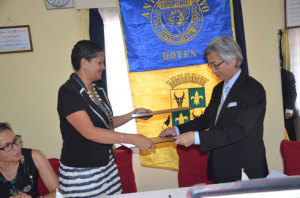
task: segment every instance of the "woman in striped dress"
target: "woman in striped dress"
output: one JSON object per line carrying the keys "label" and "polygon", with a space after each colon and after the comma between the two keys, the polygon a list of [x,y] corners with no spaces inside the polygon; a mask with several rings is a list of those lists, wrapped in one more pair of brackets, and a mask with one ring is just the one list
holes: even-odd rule
{"label": "woman in striped dress", "polygon": [[72,51],[71,59],[73,67],[76,72],[71,75],[68,81],[60,87],[58,95],[58,104],[57,108],[60,120],[60,127],[63,140],[63,146],[60,161],[60,175],[59,179],[60,185],[60,189],[64,197],[96,197],[121,193],[121,186],[116,165],[114,159],[112,147],[114,143],[127,143],[135,145],[142,150],[147,150],[155,148],[155,144],[147,137],[137,134],[127,134],[115,132],[114,128],[122,125],[131,120],[133,113],[146,113],[151,111],[143,108],[139,108],[131,112],[121,116],[114,116],[108,98],[103,89],[95,84],[94,82],[101,79],[101,75],[105,68],[104,63],[104,52],[102,48],[94,42],[86,40],[82,40],[75,45]]}

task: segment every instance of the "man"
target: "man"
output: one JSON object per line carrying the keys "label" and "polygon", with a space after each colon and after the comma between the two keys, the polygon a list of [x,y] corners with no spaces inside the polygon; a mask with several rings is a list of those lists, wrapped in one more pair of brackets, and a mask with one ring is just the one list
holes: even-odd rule
{"label": "man", "polygon": [[223,81],[218,84],[214,88],[210,102],[203,115],[187,123],[169,128],[161,132],[160,137],[173,135],[177,135],[175,143],[188,147],[193,144],[200,144],[200,150],[209,151],[208,168],[208,176],[215,183],[233,182],[241,179],[242,168],[249,178],[262,178],[268,175],[268,169],[265,154],[265,148],[263,138],[263,124],[266,106],[266,96],[265,91],[262,85],[254,79],[241,71],[240,66],[243,59],[240,48],[236,42],[230,36],[224,36],[213,39],[205,50],[204,55],[208,59],[208,64],[216,75]]}
{"label": "man", "polygon": [[296,117],[296,112],[295,103],[297,95],[295,82],[295,78],[293,73],[284,69],[281,66],[281,72],[282,92],[283,98],[284,118],[285,127],[286,129],[288,134],[289,140],[294,141],[296,141],[296,134],[295,130],[294,121]]}

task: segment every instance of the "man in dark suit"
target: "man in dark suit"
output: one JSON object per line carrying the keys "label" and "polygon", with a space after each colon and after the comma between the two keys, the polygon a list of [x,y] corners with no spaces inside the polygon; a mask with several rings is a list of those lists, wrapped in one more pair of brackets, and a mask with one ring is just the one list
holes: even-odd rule
{"label": "man in dark suit", "polygon": [[207,47],[204,54],[208,61],[208,65],[212,68],[213,72],[223,81],[218,84],[214,88],[210,102],[203,115],[191,121],[162,131],[160,137],[175,135],[175,143],[188,147],[193,144],[199,144],[200,150],[209,151],[208,168],[208,176],[214,183],[233,182],[241,179],[241,170],[243,169],[250,179],[255,178],[262,178],[268,176],[268,168],[265,153],[265,148],[263,138],[263,125],[266,107],[266,95],[263,86],[253,78],[242,72],[240,68],[243,58],[239,45],[230,36],[224,36],[213,39]]}
{"label": "man in dark suit", "polygon": [[283,98],[284,118],[285,127],[286,129],[290,140],[295,141],[296,141],[296,134],[295,130],[294,121],[296,117],[296,112],[295,103],[297,95],[296,88],[295,78],[293,73],[284,69],[281,66],[281,72],[282,92]]}

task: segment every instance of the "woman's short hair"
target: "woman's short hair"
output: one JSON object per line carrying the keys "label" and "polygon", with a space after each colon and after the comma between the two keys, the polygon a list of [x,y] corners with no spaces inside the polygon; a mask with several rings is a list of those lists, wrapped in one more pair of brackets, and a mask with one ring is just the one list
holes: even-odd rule
{"label": "woman's short hair", "polygon": [[207,56],[213,52],[214,52],[219,55],[222,60],[224,60],[228,65],[232,59],[235,58],[237,62],[236,67],[240,67],[241,63],[242,65],[243,58],[241,50],[239,45],[238,44],[232,37],[228,36],[220,36],[222,37],[217,37],[212,40],[206,48],[204,52],[204,55],[207,59]]}
{"label": "woman's short hair", "polygon": [[0,123],[0,133],[3,131],[9,129],[7,130],[12,130],[9,124],[7,123]]}
{"label": "woman's short hair", "polygon": [[81,40],[75,44],[72,50],[71,59],[72,64],[75,71],[78,71],[80,68],[80,63],[82,58],[87,59],[85,60],[89,61],[97,56],[99,52],[103,52],[104,50],[103,48],[96,43],[92,41],[88,40]]}

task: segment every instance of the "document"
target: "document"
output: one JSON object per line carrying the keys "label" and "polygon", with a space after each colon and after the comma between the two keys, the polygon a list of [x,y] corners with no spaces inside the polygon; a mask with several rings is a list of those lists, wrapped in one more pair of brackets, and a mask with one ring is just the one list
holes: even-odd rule
{"label": "document", "polygon": [[181,108],[165,109],[163,110],[153,111],[150,113],[146,113],[132,114],[132,118],[139,118],[148,117],[152,117],[153,115],[160,114],[175,112],[187,110],[192,109],[189,107],[183,107]]}
{"label": "document", "polygon": [[172,137],[155,137],[151,138],[154,143],[157,144],[162,143],[175,141],[175,139],[172,135]]}

